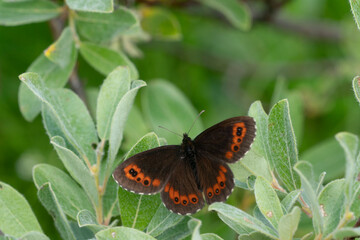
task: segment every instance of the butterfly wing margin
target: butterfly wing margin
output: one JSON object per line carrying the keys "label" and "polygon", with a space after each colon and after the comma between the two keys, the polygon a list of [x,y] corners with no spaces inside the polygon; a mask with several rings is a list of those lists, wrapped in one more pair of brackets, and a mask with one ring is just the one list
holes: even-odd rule
{"label": "butterfly wing margin", "polygon": [[233,163],[237,161],[244,156],[249,149],[255,137],[256,131],[256,127],[254,119],[252,117],[244,116],[236,117],[225,120],[209,128],[203,132],[194,139],[194,143],[197,151],[207,153],[205,154],[211,155],[212,158],[222,160],[228,163]]}
{"label": "butterfly wing margin", "polygon": [[174,145],[167,145],[148,150],[135,155],[122,162],[114,171],[113,176],[116,182],[123,188],[129,191],[140,194],[155,194],[159,192],[163,189],[169,178],[171,173],[176,167],[179,162],[180,156],[180,146]]}
{"label": "butterfly wing margin", "polygon": [[202,193],[198,186],[196,178],[194,174],[194,170],[190,164],[186,159],[182,159],[182,162],[173,171],[169,179],[167,184],[161,194],[161,197],[164,204],[169,210],[175,213],[182,215],[188,215],[196,213],[204,207],[204,201]]}

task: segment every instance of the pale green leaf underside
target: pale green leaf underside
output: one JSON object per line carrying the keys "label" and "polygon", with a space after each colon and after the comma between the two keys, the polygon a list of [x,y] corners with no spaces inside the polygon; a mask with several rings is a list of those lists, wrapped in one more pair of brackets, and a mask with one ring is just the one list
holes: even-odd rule
{"label": "pale green leaf underside", "polygon": [[13,188],[7,184],[0,182],[0,228],[2,232],[16,237],[20,237],[28,232],[33,231],[42,232],[41,228],[34,214],[25,198],[18,192]]}
{"label": "pale green leaf underside", "polygon": [[256,180],[254,190],[255,194],[256,202],[261,212],[264,216],[273,226],[276,229],[278,226],[280,218],[283,216],[283,213],[280,202],[275,191],[272,187],[270,183],[262,177],[258,176]]}
{"label": "pale green leaf underside", "polygon": [[75,219],[79,211],[85,209],[89,210],[93,212],[93,208],[91,203],[88,198],[83,189],[80,188],[74,180],[69,177],[66,173],[57,168],[50,165],[44,164],[38,164],[33,169],[33,179],[35,184],[38,189],[44,184],[48,182],[51,183],[52,188],[57,198],[60,205],[65,213],[72,218]]}
{"label": "pale green leaf underside", "polygon": [[270,112],[269,117],[268,127],[269,131],[269,142],[271,153],[272,161],[280,179],[284,184],[288,190],[292,191],[300,188],[301,183],[298,174],[292,169],[298,160],[297,149],[295,137],[291,122],[289,111],[289,105],[287,99],[280,101],[274,105]]}
{"label": "pale green leaf underside", "polygon": [[81,11],[98,12],[103,12],[108,13],[113,11],[113,0],[66,0],[66,2],[70,9]]}
{"label": "pale green leaf underside", "polygon": [[119,239],[127,239],[146,240],[156,240],[156,239],[149,235],[144,233],[144,232],[131,228],[125,227],[114,227],[99,232],[95,235],[97,240]]}
{"label": "pale green leaf underside", "polygon": [[358,0],[349,0],[351,8],[352,14],[353,12],[354,19],[356,23],[359,30],[360,30],[360,1]]}

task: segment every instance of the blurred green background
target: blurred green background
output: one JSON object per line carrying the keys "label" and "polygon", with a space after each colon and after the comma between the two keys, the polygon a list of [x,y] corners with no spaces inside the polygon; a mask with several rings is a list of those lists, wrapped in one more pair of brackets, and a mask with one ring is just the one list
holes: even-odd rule
{"label": "blurred green background", "polygon": [[[360,34],[353,20],[348,2],[341,0],[326,1],[322,0],[287,1],[278,12],[278,20],[255,20],[250,31],[243,32],[233,27],[221,16],[208,14],[208,10],[196,5],[168,7],[180,23],[182,35],[181,41],[161,41],[153,40],[137,45],[143,53],[142,57],[132,59],[138,69],[141,79],[150,84],[155,79],[164,79],[173,84],[182,91],[198,111],[207,110],[202,116],[205,128],[231,116],[246,115],[250,104],[256,100],[261,100],[267,112],[276,101],[285,98],[289,98],[292,117],[297,139],[300,159],[311,161],[317,174],[323,171],[327,172],[327,180],[343,176],[344,164],[343,152],[334,140],[334,135],[341,131],[348,131],[360,135],[360,109],[352,94],[351,79],[360,72]],[[59,237],[53,234],[53,222],[38,200],[31,176],[33,164],[45,162],[62,168],[61,164],[50,144],[39,116],[31,123],[24,120],[19,111],[18,100],[19,74],[23,73],[39,54],[54,41],[48,23],[39,23],[14,27],[0,27],[0,180],[11,185],[26,197],[35,212],[46,234],[54,239]],[[79,76],[86,88],[100,87],[104,77],[86,63],[79,54]],[[243,209],[249,208],[254,201],[251,193],[238,191],[230,199]],[[226,236],[226,226],[218,222],[212,223],[214,213],[211,218],[204,219],[202,231],[207,232],[218,231],[220,236]],[[247,1],[254,13],[261,12],[266,1]],[[137,107],[141,109],[141,96],[145,90],[140,90],[137,99]],[[171,122],[166,127],[171,128]],[[235,201],[237,197],[242,201]]]}

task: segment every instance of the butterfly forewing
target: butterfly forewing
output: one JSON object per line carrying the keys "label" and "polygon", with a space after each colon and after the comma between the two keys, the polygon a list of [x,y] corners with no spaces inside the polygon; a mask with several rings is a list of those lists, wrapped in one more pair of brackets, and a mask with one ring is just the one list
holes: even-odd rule
{"label": "butterfly forewing", "polygon": [[180,163],[178,167],[174,169],[161,195],[162,200],[164,204],[167,208],[175,213],[184,215],[187,214],[192,214],[200,210],[204,205],[204,200],[201,192],[198,187],[194,174],[194,170],[187,160],[183,158]]}
{"label": "butterfly forewing", "polygon": [[180,146],[170,145],[168,146],[164,146],[149,150],[135,155],[127,159],[116,168],[113,174],[114,178],[119,185],[125,189],[136,193],[145,194],[154,194],[160,192],[164,187],[173,171],[179,163],[179,158]]}
{"label": "butterfly forewing", "polygon": [[194,143],[197,150],[212,156],[212,158],[224,161],[228,163],[233,163],[239,160],[249,150],[252,143],[255,137],[255,122],[253,118],[245,116],[240,117],[236,117],[228,119],[217,124],[211,127],[203,132],[194,139]]}

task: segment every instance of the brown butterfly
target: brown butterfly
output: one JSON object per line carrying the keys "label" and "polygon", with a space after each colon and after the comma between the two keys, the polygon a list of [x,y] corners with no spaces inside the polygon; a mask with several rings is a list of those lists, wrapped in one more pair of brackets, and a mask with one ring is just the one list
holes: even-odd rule
{"label": "brown butterfly", "polygon": [[127,159],[116,168],[113,174],[114,179],[120,186],[129,191],[140,194],[155,194],[161,191],[161,197],[164,204],[169,210],[181,215],[192,214],[203,208],[204,204],[204,197],[208,204],[225,201],[231,193],[234,187],[234,176],[227,163],[234,163],[244,156],[250,148],[255,136],[256,130],[254,118],[244,116],[227,119],[207,129],[200,134],[193,140],[185,133],[181,145],[169,145],[159,147],[139,153]]}

